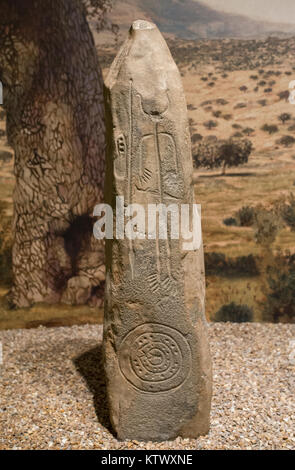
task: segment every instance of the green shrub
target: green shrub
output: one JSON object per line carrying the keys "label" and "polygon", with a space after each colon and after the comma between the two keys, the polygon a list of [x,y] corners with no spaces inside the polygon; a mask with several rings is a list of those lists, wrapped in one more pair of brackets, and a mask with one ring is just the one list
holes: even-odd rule
{"label": "green shrub", "polygon": [[286,122],[288,122],[292,117],[290,113],[283,113],[277,118],[284,124]]}
{"label": "green shrub", "polygon": [[288,90],[284,90],[286,91],[280,91],[282,92],[278,93],[279,100],[283,100],[284,99],[286,101],[288,101],[290,95],[290,91]]}
{"label": "green shrub", "polygon": [[255,209],[255,232],[254,234],[256,243],[265,247],[269,246],[274,242],[282,227],[282,220],[277,211],[271,209],[269,210],[263,207],[259,207]]}
{"label": "green shrub", "polygon": [[242,208],[238,210],[235,214],[235,216],[238,222],[238,225],[242,227],[249,227],[253,226],[255,219],[255,208],[248,206],[243,206]]}
{"label": "green shrub", "polygon": [[295,323],[295,301],[294,303],[295,295],[295,254],[286,257],[277,259],[276,264],[272,269],[269,269],[267,281],[268,283],[268,288],[267,299],[264,304],[263,313],[263,320],[277,323],[282,320]]}
{"label": "green shrub", "polygon": [[218,126],[218,123],[216,121],[210,120],[208,121],[203,124],[206,128],[210,130]]}
{"label": "green shrub", "polygon": [[238,224],[236,219],[232,217],[230,217],[223,220],[224,225],[229,226],[237,226]]}
{"label": "green shrub", "polygon": [[228,104],[228,101],[222,98],[218,98],[217,100],[216,98],[216,103],[217,105],[221,105],[224,106]]}
{"label": "green shrub", "polygon": [[205,258],[206,274],[211,276],[232,277],[250,277],[259,275],[259,271],[257,265],[255,257],[251,254],[247,256],[243,256],[234,258],[227,257],[222,253],[211,252],[209,253],[205,253]]}
{"label": "green shrub", "polygon": [[238,139],[243,137],[243,134],[240,132],[239,131],[235,132],[232,136],[234,138]]}
{"label": "green shrub", "polygon": [[226,256],[222,253],[211,252],[209,253],[205,253],[205,262],[206,274],[211,275],[219,275],[224,273],[226,269],[227,262],[226,261]]}
{"label": "green shrub", "polygon": [[295,139],[294,137],[289,135],[286,135],[284,136],[276,142],[277,144],[282,145],[285,147],[289,147],[295,144]]}
{"label": "green shrub", "polygon": [[291,193],[288,199],[286,204],[284,204],[281,208],[281,215],[285,223],[290,227],[292,231],[295,231],[295,198],[294,194]]}
{"label": "green shrub", "polygon": [[203,136],[202,135],[198,133],[195,133],[193,134],[191,139],[193,144],[194,144],[201,141],[203,138]]}
{"label": "green shrub", "polygon": [[202,108],[203,106],[207,106],[212,104],[212,101],[211,100],[207,100],[201,103]]}
{"label": "green shrub", "polygon": [[216,314],[214,320],[217,322],[237,322],[235,323],[252,322],[253,320],[253,312],[252,308],[251,308],[246,305],[239,305],[234,302],[230,303],[230,304],[222,306]]}
{"label": "green shrub", "polygon": [[188,104],[187,107],[187,109],[193,111],[197,109],[193,104]]}
{"label": "green shrub", "polygon": [[249,127],[245,127],[247,128],[244,128],[242,132],[244,132],[242,133],[248,136],[251,136],[255,131],[255,129]]}
{"label": "green shrub", "polygon": [[261,127],[261,131],[268,132],[270,135],[275,133],[279,131],[279,129],[277,125],[270,125],[266,124]]}

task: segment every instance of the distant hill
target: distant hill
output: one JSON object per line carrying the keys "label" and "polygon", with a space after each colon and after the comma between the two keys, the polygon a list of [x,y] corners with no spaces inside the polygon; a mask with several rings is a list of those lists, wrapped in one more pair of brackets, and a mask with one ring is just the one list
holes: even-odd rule
{"label": "distant hill", "polygon": [[208,7],[201,2],[192,0],[114,0],[114,5],[113,10],[110,16],[113,22],[119,25],[122,33],[126,33],[126,30],[135,19],[146,19],[155,22],[163,33],[170,34],[182,38],[189,39],[206,38],[259,37],[269,34],[275,34],[279,35],[290,34],[295,34],[295,25],[280,24],[258,21],[249,18],[245,16],[225,13],[218,11]]}

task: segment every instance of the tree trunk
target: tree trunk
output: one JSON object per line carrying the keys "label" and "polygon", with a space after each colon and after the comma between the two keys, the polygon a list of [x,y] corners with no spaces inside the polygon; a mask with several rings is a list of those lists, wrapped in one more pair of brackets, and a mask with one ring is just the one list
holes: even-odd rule
{"label": "tree trunk", "polygon": [[222,175],[225,175],[226,173],[226,162],[224,162],[222,166]]}
{"label": "tree trunk", "polygon": [[104,276],[103,245],[92,236],[92,223],[91,216],[94,206],[102,200],[104,173],[104,114],[101,72],[93,39],[87,22],[84,8],[79,0],[3,0],[1,4],[0,33],[0,76],[4,89],[4,106],[7,112],[7,130],[8,140],[15,152],[14,226],[13,263],[14,282],[11,294],[11,302],[20,308],[40,301],[49,303],[64,302],[72,304],[99,303],[99,293]]}

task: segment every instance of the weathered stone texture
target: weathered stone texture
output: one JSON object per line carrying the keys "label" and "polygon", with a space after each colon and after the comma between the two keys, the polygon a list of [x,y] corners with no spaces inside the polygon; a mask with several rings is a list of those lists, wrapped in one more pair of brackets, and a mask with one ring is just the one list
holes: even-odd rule
{"label": "weathered stone texture", "polygon": [[[202,246],[193,251],[183,251],[183,239],[153,240],[142,239],[130,240],[126,238],[107,241],[106,250],[106,289],[104,335],[105,366],[112,424],[120,439],[165,440],[178,436],[195,437],[208,432],[211,395],[211,366],[204,313],[204,267]],[[131,28],[129,36],[113,63],[106,82],[107,140],[106,201],[115,209],[115,196],[123,196],[126,204],[178,204],[192,204],[194,200],[191,148],[186,105],[180,75],[164,40],[155,25],[144,21],[136,21]]]}

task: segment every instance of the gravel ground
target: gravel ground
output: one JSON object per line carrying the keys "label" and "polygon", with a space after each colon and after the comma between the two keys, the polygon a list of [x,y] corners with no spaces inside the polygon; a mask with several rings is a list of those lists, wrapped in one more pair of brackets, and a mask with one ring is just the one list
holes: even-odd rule
{"label": "gravel ground", "polygon": [[214,366],[214,393],[211,418],[211,430],[208,436],[193,440],[179,438],[174,441],[159,443],[120,442],[110,433],[106,403],[104,379],[101,361],[101,350],[102,328],[98,325],[47,329],[43,327],[29,330],[13,330],[0,332],[0,339],[3,349],[0,390],[0,449],[223,449],[295,449],[295,382],[294,378],[295,364],[295,325],[245,324],[210,324],[209,328]]}

